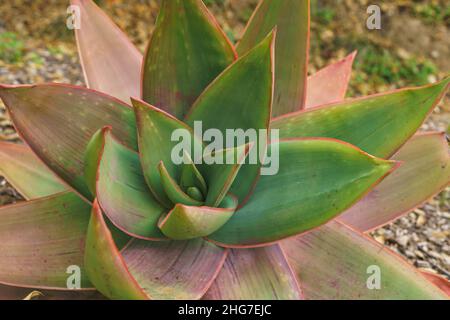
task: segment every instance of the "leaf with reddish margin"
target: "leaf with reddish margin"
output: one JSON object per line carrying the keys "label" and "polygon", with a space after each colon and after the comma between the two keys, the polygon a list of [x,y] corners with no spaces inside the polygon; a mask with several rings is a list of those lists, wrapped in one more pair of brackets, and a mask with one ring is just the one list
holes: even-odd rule
{"label": "leaf with reddish margin", "polygon": [[228,196],[223,201],[220,207],[218,208],[202,206],[189,206],[178,204],[164,217],[161,218],[159,226],[163,234],[171,239],[178,240],[188,240],[207,236],[221,228],[230,218],[237,207],[238,203],[237,199],[232,196]]}
{"label": "leaf with reddish margin", "polygon": [[118,26],[91,0],[71,0],[72,4],[78,6],[79,10],[80,28],[75,28],[75,32],[79,54],[84,73],[85,80],[89,88],[103,92],[115,97],[127,103],[130,103],[130,97],[140,97],[141,67],[143,59],[142,55]]}
{"label": "leaf with reddish margin", "polygon": [[278,244],[266,247],[253,249],[232,249],[229,254],[222,269],[214,282],[206,294],[203,298],[205,300],[302,300],[302,294],[294,274],[287,262],[285,256]]}
{"label": "leaf with reddish margin", "polygon": [[389,158],[418,130],[423,122],[443,96],[449,87],[450,83],[450,76],[443,80],[434,84],[416,88],[403,89],[387,93],[354,99],[330,105],[289,114],[273,120],[271,124],[272,129],[280,129],[280,138],[315,137],[324,137],[335,138],[350,143],[375,156],[383,158]]}
{"label": "leaf with reddish margin", "polygon": [[61,192],[66,191],[67,187],[61,183],[57,177],[38,159],[28,147],[21,145],[12,143],[0,142],[0,174],[4,176],[7,180],[24,198],[28,199],[39,198]]}
{"label": "leaf with reddish margin", "polygon": [[161,6],[155,29],[148,47],[143,68],[142,94],[144,100],[157,107],[167,111],[176,117],[182,119],[190,107],[207,85],[235,60],[236,54],[233,47],[215,20],[201,0],[168,1],[163,0]]}
{"label": "leaf with reddish margin", "polygon": [[450,300],[450,281],[447,279],[443,277],[433,273],[425,271],[421,271],[422,275],[426,277],[429,281],[436,285],[439,288],[446,293]]}
{"label": "leaf with reddish margin", "polygon": [[12,86],[0,85],[0,95],[8,110],[17,130],[37,156],[53,171],[84,197],[91,200],[92,196],[85,182],[84,173],[84,154],[86,147],[92,136],[96,131],[107,125],[111,125],[116,136],[120,137],[121,141],[132,148],[137,149],[135,120],[133,112],[130,107],[114,98],[86,88],[57,84],[45,84],[43,85],[34,85]]}
{"label": "leaf with reddish margin", "polygon": [[203,202],[194,199],[185,193],[177,183],[170,175],[165,166],[162,160],[158,166],[158,169],[160,173],[161,182],[164,190],[166,194],[170,201],[174,204],[183,204],[189,206],[202,206]]}
{"label": "leaf with reddish margin", "polygon": [[[446,295],[423,277],[419,271],[388,249],[366,236],[355,231],[341,223],[333,221],[324,226],[304,235],[283,241],[281,245],[286,253],[288,260],[301,284],[306,299],[323,299],[330,300],[341,299],[345,300],[364,299],[412,300],[431,299],[447,299]],[[369,289],[368,284],[372,284],[371,279],[377,276],[381,271],[380,278],[381,290]]]}
{"label": "leaf with reddish margin", "polygon": [[[161,203],[168,208],[173,207],[166,194],[162,185],[158,167],[159,163],[163,161],[169,174],[177,181],[179,181],[182,165],[176,165],[172,159],[172,153],[175,152],[175,147],[180,144],[189,143],[195,152],[195,145],[201,151],[202,145],[201,140],[195,139],[191,128],[179,120],[163,111],[156,108],[144,102],[133,99],[133,104],[136,116],[136,120],[138,129],[139,153],[146,181],[152,192]],[[176,132],[181,132],[189,135],[188,141],[184,141],[184,136],[177,136]],[[194,154],[191,149],[191,155]]]}
{"label": "leaf with reddish margin", "polygon": [[74,265],[81,267],[81,288],[86,289],[92,287],[85,274],[83,265],[84,245],[89,219],[90,206],[76,195],[72,193],[65,192],[47,197],[19,203],[0,208],[0,283],[15,286],[48,289],[67,289],[67,283],[68,277],[67,268]]}
{"label": "leaf with reddish margin", "polygon": [[[236,137],[239,132],[235,131],[234,139],[232,134],[228,141],[233,139],[233,145],[226,145],[227,148],[246,143],[250,141],[234,142],[240,138],[251,139],[246,135],[249,129],[256,130],[256,135],[260,129],[267,130],[269,126],[272,102],[273,74],[273,55],[275,32],[272,32],[257,46],[244,56],[239,59],[210,84],[194,104],[186,118],[186,123],[195,129],[195,122],[200,123],[202,130],[219,130],[223,137],[228,137],[227,130],[242,130],[241,136]],[[241,167],[240,172],[231,190],[241,201],[248,195],[259,174],[260,164],[246,164]],[[256,143],[259,150],[262,143],[251,141]]]}
{"label": "leaf with reddish margin", "polygon": [[409,141],[394,155],[391,159],[404,162],[401,167],[383,181],[363,199],[339,217],[345,223],[361,231],[366,232],[379,227],[411,211],[447,186],[450,182],[450,159],[447,140],[444,133],[428,133],[415,136]]}
{"label": "leaf with reddish margin", "polygon": [[247,204],[238,210],[224,226],[207,238],[221,246],[237,248],[244,247],[257,247],[308,231],[325,223],[339,214],[356,202],[378,183],[398,165],[394,162],[372,157],[351,145],[336,140],[315,138],[290,140],[270,145],[273,151],[279,148],[279,170],[276,175],[268,176],[261,176],[255,190]]}
{"label": "leaf with reddish margin", "polygon": [[97,199],[99,204],[113,224],[118,228],[131,236],[151,240],[161,240],[166,238],[160,231],[157,225],[159,218],[166,211],[152,195],[144,179],[139,159],[139,155],[118,142],[108,127],[103,130],[103,142],[99,151],[100,157],[100,161],[98,165],[96,191],[97,189]]}
{"label": "leaf with reddish margin", "polygon": [[352,66],[357,53],[356,51],[345,58],[322,69],[307,78],[307,87],[306,108],[311,108],[344,100],[351,77]]}
{"label": "leaf with reddish margin", "polygon": [[96,289],[110,299],[123,299],[144,300],[148,298],[147,296],[129,272],[125,262],[115,244],[112,236],[103,218],[103,215],[97,201],[94,201],[86,239],[86,246],[84,260],[86,271],[91,282],[95,285]]}
{"label": "leaf with reddish margin", "polygon": [[90,272],[91,280],[101,292],[109,298],[124,299],[137,298],[164,299],[198,299],[202,297],[220,270],[226,257],[226,251],[200,239],[188,241],[174,241],[156,242],[139,240],[135,239],[120,253],[117,249],[104,223],[102,214],[98,206],[94,206],[95,210],[93,215],[87,245],[89,255],[86,255],[86,264]]}
{"label": "leaf with reddish margin", "polygon": [[304,108],[306,93],[306,85],[309,43],[310,5],[308,0],[299,1],[297,0],[285,0],[281,1],[273,0],[262,0],[254,13],[247,26],[242,39],[237,46],[237,50],[240,56],[249,51],[261,41],[273,28],[277,27],[277,37],[275,53],[276,57],[273,115],[277,116]]}

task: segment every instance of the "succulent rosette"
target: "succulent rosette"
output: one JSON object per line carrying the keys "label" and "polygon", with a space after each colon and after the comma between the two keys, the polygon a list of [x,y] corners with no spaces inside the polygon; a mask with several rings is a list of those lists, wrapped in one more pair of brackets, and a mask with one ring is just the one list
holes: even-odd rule
{"label": "succulent rosette", "polygon": [[[26,145],[0,143],[0,172],[28,200],[0,208],[0,298],[17,298],[35,288],[49,298],[178,299],[448,299],[449,285],[445,279],[419,271],[365,234],[407,213],[447,186],[450,181],[450,158],[444,133],[415,133],[449,87],[449,78],[431,85],[354,99],[344,99],[355,53],[309,76],[307,71],[309,40],[309,0],[262,0],[251,18],[240,42],[234,47],[201,0],[163,0],[155,28],[144,57],[128,38],[91,0],[71,0],[79,9],[80,24],[76,36],[87,88],[62,84],[0,85],[0,95],[15,126]],[[256,142],[202,152],[200,161],[189,152],[182,152],[183,163],[173,162],[173,153],[179,143],[172,138],[177,129],[187,133],[187,144],[193,149],[206,147],[194,129],[196,124],[225,136],[228,130],[259,130],[269,134]],[[279,156],[276,174],[261,174],[267,164],[262,160],[252,163],[247,161],[255,147]],[[382,273],[377,290],[370,287],[370,270],[374,266]],[[79,267],[79,278],[69,287],[68,272]],[[276,130],[280,139],[271,139],[269,132]],[[207,162],[208,157],[225,161]]]}

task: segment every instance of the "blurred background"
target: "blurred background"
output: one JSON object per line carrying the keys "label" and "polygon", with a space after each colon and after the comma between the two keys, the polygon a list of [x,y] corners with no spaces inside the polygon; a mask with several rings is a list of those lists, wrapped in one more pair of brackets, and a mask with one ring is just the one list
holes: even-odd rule
{"label": "blurred background", "polygon": [[[310,74],[330,63],[343,58],[354,50],[358,50],[348,94],[349,97],[372,94],[402,87],[423,85],[439,80],[450,73],[450,2],[446,0],[399,0],[391,1],[359,0],[311,0],[312,8]],[[73,31],[67,29],[66,25],[68,0],[0,0],[0,83],[15,84],[52,82],[84,84],[77,54]],[[450,189],[447,189],[425,205],[395,222],[371,233],[375,240],[388,246],[405,257],[417,267],[438,273],[450,278]],[[98,0],[97,2],[130,37],[143,52],[153,29],[159,6],[157,0]],[[232,41],[238,41],[258,0],[204,0]],[[424,125],[422,130],[450,131],[450,101],[448,95]],[[382,30],[370,30],[366,29],[367,7],[372,4],[378,4],[382,10]],[[0,102],[0,140],[20,142],[18,138]],[[0,176],[0,205],[20,201],[21,197]]]}

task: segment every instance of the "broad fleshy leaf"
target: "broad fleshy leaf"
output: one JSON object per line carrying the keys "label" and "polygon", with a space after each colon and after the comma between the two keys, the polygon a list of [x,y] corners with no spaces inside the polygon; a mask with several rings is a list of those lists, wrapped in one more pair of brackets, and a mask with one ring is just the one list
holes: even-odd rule
{"label": "broad fleshy leaf", "polygon": [[315,138],[285,141],[271,145],[272,150],[279,148],[279,173],[272,176],[261,176],[251,198],[245,206],[237,211],[229,221],[218,231],[207,237],[214,242],[227,247],[246,247],[259,246],[283,239],[310,230],[323,224],[342,212],[358,200],[395,168],[396,163],[375,158],[350,145],[336,140]]}
{"label": "broad fleshy leaf", "polygon": [[8,181],[24,198],[29,199],[44,197],[57,193],[65,191],[68,189],[33,153],[27,146],[12,143],[0,142],[0,174],[4,176]]}
{"label": "broad fleshy leaf", "polygon": [[89,219],[90,206],[75,194],[66,192],[44,198],[37,199],[0,208],[0,283],[10,285],[48,289],[67,289],[67,285],[72,283],[69,278],[73,271],[70,267],[75,265],[81,269],[80,284],[83,289],[92,287],[86,276],[83,264],[84,245]]}
{"label": "broad fleshy leaf", "polygon": [[[257,46],[244,56],[239,59],[218,77],[211,84],[202,94],[192,107],[186,119],[187,124],[196,129],[200,125],[203,131],[210,129],[215,130],[232,143],[225,147],[231,147],[255,141],[250,141],[252,132],[248,129],[256,130],[256,135],[259,135],[261,129],[268,130],[271,114],[273,79],[273,55],[275,32],[273,32]],[[243,165],[231,191],[241,200],[247,196],[259,174],[259,164],[253,165]],[[225,141],[213,141],[224,146]],[[258,153],[262,143],[257,142]],[[267,139],[267,132],[266,132],[263,139]]]}
{"label": "broad fleshy leaf", "polygon": [[178,240],[188,240],[207,236],[222,227],[230,218],[237,207],[238,203],[237,199],[231,196],[227,196],[223,201],[219,208],[202,206],[189,206],[178,204],[160,221],[159,226],[163,234],[171,239]]}
{"label": "broad fleshy leaf", "polygon": [[222,201],[228,192],[246,159],[253,146],[249,144],[232,148],[220,150],[210,150],[213,152],[206,155],[203,159],[204,163],[198,167],[203,173],[209,187],[205,202],[207,206],[217,207]]}
{"label": "broad fleshy leaf", "polygon": [[160,174],[158,168],[159,163],[163,161],[169,174],[178,182],[181,174],[182,166],[175,164],[172,154],[181,158],[180,164],[183,162],[185,150],[181,149],[177,151],[177,146],[184,146],[189,143],[189,150],[191,146],[191,156],[197,145],[201,151],[201,141],[193,138],[194,136],[191,128],[179,120],[168,114],[144,102],[133,99],[133,105],[135,110],[138,130],[139,152],[145,178],[151,190],[157,199],[168,208],[171,208],[171,202],[167,197],[161,182]]}
{"label": "broad fleshy leaf", "polygon": [[289,112],[293,112],[304,107],[306,95],[306,85],[309,43],[309,26],[310,22],[309,12],[310,10],[309,1],[287,0],[280,1],[276,0],[261,0],[260,3],[248,24],[242,39],[237,46],[238,54],[242,55],[250,50],[260,42],[273,28],[277,28],[275,79],[273,115],[278,116]]}
{"label": "broad fleshy leaf", "polygon": [[278,245],[273,245],[268,247],[249,249],[232,249],[228,255],[224,265],[218,276],[206,294],[203,299],[208,300],[298,300],[302,299],[302,294],[294,274],[287,262],[284,254]]}
{"label": "broad fleshy leaf", "polygon": [[189,206],[200,206],[204,203],[201,201],[195,200],[185,193],[177,183],[171,176],[164,165],[165,164],[161,161],[158,167],[159,172],[162,185],[166,195],[173,204],[181,204]]}
{"label": "broad fleshy leaf", "polygon": [[306,108],[311,108],[344,100],[351,77],[352,66],[357,53],[356,51],[345,58],[322,69],[307,78],[307,87]]}
{"label": "broad fleshy leaf", "polygon": [[[86,245],[90,254],[86,259],[93,259],[92,262],[86,262],[87,266],[92,265],[90,276],[93,282],[99,290],[109,298],[126,299],[141,295],[141,290],[145,293],[147,298],[160,300],[167,299],[198,299],[202,297],[220,270],[226,257],[226,251],[200,239],[188,241],[174,241],[154,242],[134,239],[120,254],[101,220],[104,219],[100,211],[94,217],[98,220],[95,224],[101,227],[90,229],[92,233]],[[132,282],[128,281],[130,277],[134,278]]]}
{"label": "broad fleshy leaf", "polygon": [[85,80],[89,88],[103,92],[115,97],[127,103],[130,103],[130,97],[140,97],[141,67],[143,59],[142,55],[118,26],[91,0],[71,0],[72,5],[77,6],[79,9],[75,19],[79,19],[80,26],[75,31],[80,59],[83,68]]}
{"label": "broad fleshy leaf", "polygon": [[444,133],[428,133],[415,136],[409,141],[394,155],[392,159],[405,162],[398,169],[383,181],[363,199],[344,213],[339,219],[361,231],[368,231],[381,226],[409,212],[446,187],[450,182],[450,158],[447,141]]}
{"label": "broad fleshy leaf", "polygon": [[84,175],[84,151],[93,134],[104,126],[111,125],[114,133],[127,145],[135,149],[137,148],[135,120],[133,112],[130,107],[114,98],[86,88],[57,84],[45,84],[43,85],[32,85],[12,86],[0,85],[0,95],[8,110],[17,130],[37,156],[53,171],[83,196],[88,199],[92,199],[91,193],[86,185]]}
{"label": "broad fleshy leaf", "polygon": [[442,81],[434,84],[418,88],[404,89],[388,93],[350,100],[328,106],[310,109],[302,112],[293,113],[273,120],[271,124],[272,128],[280,130],[280,138],[313,137],[327,137],[339,139],[350,143],[373,155],[384,158],[389,158],[414,134],[448,89],[450,81],[450,77]]}
{"label": "broad fleshy leaf", "polygon": [[[281,245],[286,253],[288,260],[299,280],[306,299],[347,300],[362,299],[377,300],[382,299],[391,300],[444,299],[448,298],[444,293],[423,277],[419,271],[384,246],[338,222],[334,221],[307,234],[283,241]],[[375,289],[379,285],[380,290]]]}
{"label": "broad fleshy leaf", "polygon": [[103,143],[100,144],[102,148],[98,153],[101,154],[98,167],[96,188],[97,192],[97,199],[100,206],[114,225],[124,232],[132,236],[152,240],[160,240],[165,238],[160,231],[157,225],[159,218],[166,211],[152,195],[144,179],[139,159],[139,155],[137,153],[118,142],[113,136],[110,129],[106,128],[103,132]]}
{"label": "broad fleshy leaf", "polygon": [[176,117],[181,119],[206,86],[213,80],[228,66],[235,60],[236,56],[233,47],[215,20],[201,0],[185,0],[181,1],[163,0],[161,6],[155,29],[148,47],[144,62],[142,92],[144,100],[157,107],[167,111]]}

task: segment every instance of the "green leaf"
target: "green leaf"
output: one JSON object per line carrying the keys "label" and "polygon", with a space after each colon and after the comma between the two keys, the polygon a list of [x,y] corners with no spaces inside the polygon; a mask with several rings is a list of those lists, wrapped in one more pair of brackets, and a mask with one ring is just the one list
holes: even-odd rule
{"label": "green leaf", "polygon": [[104,146],[104,136],[107,130],[111,130],[111,127],[105,127],[99,130],[93,135],[86,148],[84,159],[84,175],[86,184],[88,188],[91,193],[92,197],[96,197],[96,190],[97,176],[98,166],[100,159]]}
{"label": "green leaf", "polygon": [[181,1],[163,0],[160,11],[154,31],[146,53],[143,71],[143,99],[153,105],[167,111],[176,117],[181,119],[192,104],[208,84],[214,79],[229,65],[235,60],[236,56],[233,47],[224,34],[215,20],[201,0],[185,0]]}
{"label": "green leaf", "polygon": [[54,289],[66,289],[70,274],[67,269],[71,266],[79,266],[81,271],[79,275],[82,289],[93,287],[86,276],[83,261],[84,249],[83,244],[85,240],[89,219],[90,206],[76,195],[72,193],[65,192],[47,197],[19,203],[0,208],[0,283],[11,285],[35,288]]}
{"label": "green leaf", "polygon": [[[99,290],[109,298],[122,299],[147,298],[160,300],[167,299],[198,299],[202,297],[222,266],[226,256],[226,251],[200,239],[188,241],[172,241],[154,242],[134,239],[122,252],[118,251],[109,234],[98,206],[94,206],[96,212],[91,221],[88,239],[86,246],[86,264],[89,271],[89,277]],[[144,298],[142,292],[146,293]]]}
{"label": "green leaf", "polygon": [[206,182],[194,163],[190,156],[185,152],[184,155],[184,161],[182,167],[180,182],[181,187],[186,190],[193,187],[197,188],[201,192],[203,196],[207,194],[207,186]]}
{"label": "green leaf", "polygon": [[160,173],[161,181],[163,188],[166,194],[170,201],[174,204],[183,204],[189,206],[201,206],[204,202],[195,200],[185,193],[180,187],[177,183],[170,175],[167,170],[162,160],[158,166],[158,169]]}
{"label": "green leaf", "polygon": [[353,62],[356,56],[356,51],[347,57],[320,70],[307,78],[307,94],[305,108],[311,108],[344,100],[351,77],[352,68]]}
{"label": "green leaf", "polygon": [[[156,108],[141,101],[133,100],[133,105],[135,110],[138,130],[139,151],[145,178],[152,192],[161,203],[168,208],[171,208],[171,203],[165,193],[161,180],[158,168],[159,163],[163,161],[169,174],[177,181],[179,181],[181,173],[182,166],[175,164],[172,158],[172,154],[178,145],[189,144],[193,149],[197,146],[201,147],[201,142],[195,138],[191,128],[179,120]],[[186,142],[182,136],[175,136],[176,132],[180,130],[188,135]],[[182,160],[185,153],[181,153]]]}
{"label": "green leaf", "polygon": [[339,139],[350,143],[373,155],[384,158],[389,158],[394,153],[414,134],[448,89],[450,82],[450,77],[442,81],[432,85],[418,88],[398,90],[391,93],[377,95],[345,101],[334,105],[311,109],[302,112],[294,113],[273,120],[271,124],[273,129],[280,129],[280,138],[310,137],[327,137]]}
{"label": "green leaf", "polygon": [[244,54],[255,46],[275,27],[277,27],[277,37],[275,54],[276,58],[273,115],[277,116],[303,108],[306,96],[306,84],[309,44],[309,1],[289,0],[278,1],[276,0],[262,0],[256,10],[249,22],[242,39],[237,46],[237,50],[240,55]]}
{"label": "green leaf", "polygon": [[231,247],[247,247],[258,246],[276,241],[308,231],[325,223],[342,212],[358,200],[391,171],[397,165],[393,162],[375,158],[348,144],[335,140],[315,138],[285,141],[271,145],[272,154],[279,147],[279,172],[275,175],[261,175],[255,190],[247,204],[236,212],[227,224],[208,238],[222,246]]}
{"label": "green leaf", "polygon": [[[256,130],[256,135],[260,129],[268,130],[271,112],[273,80],[273,48],[275,35],[271,32],[260,44],[238,60],[212,82],[195,103],[186,119],[186,123],[192,127],[201,125],[204,131],[211,129],[218,130],[222,133],[223,137],[227,137],[227,129],[239,133],[235,130],[242,131],[241,135],[247,140],[248,129]],[[231,192],[237,196],[240,201],[247,196],[259,174],[259,164],[244,165],[241,169]],[[236,137],[231,132],[232,143],[229,147],[251,142],[257,143],[259,149],[260,145],[257,141],[242,141],[236,144]]]}
{"label": "green leaf", "polygon": [[81,64],[82,64],[86,83],[88,87],[108,94],[128,103],[131,97],[140,97],[141,68],[143,57],[139,51],[128,38],[124,32],[91,0],[71,0],[72,4],[77,6],[80,10],[78,18],[80,19],[81,28],[75,28],[75,32]]}
{"label": "green leaf", "polygon": [[34,152],[47,166],[83,196],[91,201],[92,196],[85,182],[84,171],[84,155],[87,145],[93,134],[103,127],[109,125],[113,128],[113,132],[128,146],[137,149],[135,119],[132,111],[129,106],[111,97],[89,89],[58,84],[8,86],[0,85],[0,96],[8,109],[16,129]]}
{"label": "green leaf", "polygon": [[444,133],[428,133],[415,136],[409,141],[391,158],[404,163],[393,173],[383,181],[371,192],[355,205],[348,210],[339,218],[347,224],[361,231],[368,231],[379,227],[409,212],[426,201],[446,187],[450,182],[450,159],[447,141]]}
{"label": "green leaf", "polygon": [[278,245],[274,245],[261,248],[231,250],[222,269],[203,299],[208,300],[299,300],[303,298],[295,276],[289,266],[283,253]]}
{"label": "green leaf", "polygon": [[199,166],[200,170],[203,172],[209,187],[205,202],[205,205],[209,206],[216,207],[220,204],[228,192],[240,170],[250,151],[253,146],[247,144],[232,148],[221,150],[212,150],[212,153],[206,154],[203,160],[203,164]]}
{"label": "green leaf", "polygon": [[[423,277],[419,271],[384,246],[338,222],[334,221],[305,235],[283,241],[281,245],[287,255],[289,261],[301,284],[306,299],[345,300],[361,299],[366,300],[398,300],[449,299],[446,295]],[[376,285],[378,275],[380,282],[380,289],[369,289],[368,285]]]}
{"label": "green leaf", "polygon": [[0,142],[0,174],[4,176],[9,183],[23,196],[27,199],[31,199],[43,197],[67,190],[67,187],[63,184],[58,179],[33,153],[29,148],[23,145],[3,142]]}
{"label": "green leaf", "polygon": [[163,234],[172,239],[177,240],[188,240],[206,236],[216,231],[228,221],[237,207],[238,202],[234,197],[228,196],[223,202],[220,208],[216,208],[203,206],[188,206],[181,204],[177,204],[166,216],[161,219],[159,226]]}
{"label": "green leaf", "polygon": [[142,171],[139,159],[139,155],[118,142],[113,136],[110,129],[106,128],[103,133],[103,142],[99,144],[104,147],[100,152],[100,161],[98,167],[96,191],[97,189],[97,199],[101,207],[114,225],[124,232],[134,237],[156,240],[165,239],[157,225],[159,218],[166,211],[152,195],[145,182]]}

